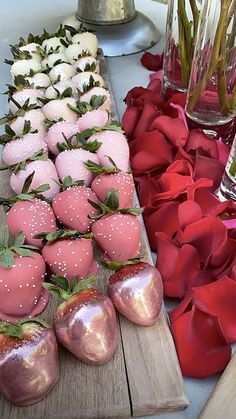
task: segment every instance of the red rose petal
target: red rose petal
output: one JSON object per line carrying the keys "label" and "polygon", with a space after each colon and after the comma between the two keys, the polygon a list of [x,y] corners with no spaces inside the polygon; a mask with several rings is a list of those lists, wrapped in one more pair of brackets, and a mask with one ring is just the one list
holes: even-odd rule
{"label": "red rose petal", "polygon": [[143,110],[141,115],[139,115],[139,119],[136,122],[136,126],[132,136],[135,138],[140,136],[146,131],[147,131],[151,123],[155,118],[158,114],[158,112],[152,103],[148,102],[146,102],[145,101]]}
{"label": "red rose petal", "polygon": [[154,78],[153,80],[152,78],[147,87],[147,88],[153,92],[157,93],[161,93],[162,89],[162,81],[158,78]]}
{"label": "red rose petal", "polygon": [[133,170],[150,171],[151,169],[158,168],[164,168],[168,166],[169,162],[165,159],[160,156],[161,157],[158,157],[152,153],[144,150],[144,151],[139,152],[132,158],[132,162],[131,166]]}
{"label": "red rose petal", "polygon": [[188,132],[183,121],[182,121],[177,118],[172,118],[168,116],[164,115],[161,115],[154,119],[154,120],[151,125],[150,124],[149,130],[158,129],[166,136],[171,143],[177,147],[178,146],[183,146],[186,144],[188,137]]}
{"label": "red rose petal", "polygon": [[219,215],[223,213],[228,213],[229,215],[233,214],[232,215],[236,214],[236,204],[231,200],[227,200],[223,202],[222,202],[214,195],[211,192],[204,188],[200,188],[194,192],[194,199],[201,207],[204,216],[211,215]]}
{"label": "red rose petal", "polygon": [[200,178],[195,182],[187,187],[187,195],[188,199],[196,201],[194,198],[197,191],[200,190],[205,190],[205,188],[212,188],[213,182],[211,179],[205,178]]}
{"label": "red rose petal", "polygon": [[182,160],[176,160],[166,169],[166,173],[177,173],[182,175],[191,176],[192,178],[193,173],[193,169],[191,164],[186,160],[180,159]]}
{"label": "red rose petal", "polygon": [[139,137],[134,140],[131,144],[131,156],[134,156],[137,152],[144,151],[144,150],[153,153],[156,157],[160,157],[166,160],[170,163],[173,157],[172,147],[165,138],[157,129],[153,131],[149,131],[144,133]]}
{"label": "red rose petal", "polygon": [[156,181],[148,175],[144,175],[136,178],[137,186],[137,190],[139,197],[139,201],[141,206],[148,206],[148,207],[152,206],[152,199],[153,195],[157,192]]}
{"label": "red rose petal", "polygon": [[207,313],[218,317],[219,323],[223,334],[227,343],[233,343],[236,339],[236,293],[236,282],[226,276],[213,283],[198,288],[194,288],[193,303],[201,310]]}
{"label": "red rose petal", "polygon": [[[161,274],[163,281],[167,281],[173,274],[175,270],[175,266],[178,260],[179,254],[179,249],[172,243],[171,239],[167,234],[159,232],[158,234],[157,232],[157,248],[158,254],[156,266],[159,271]],[[168,256],[168,261],[167,258],[167,254]]]}
{"label": "red rose petal", "polygon": [[216,145],[218,150],[219,160],[225,167],[226,164],[228,159],[230,148],[224,144],[222,140],[220,139],[216,141]]}
{"label": "red rose petal", "polygon": [[208,178],[212,179],[213,183],[213,190],[217,189],[220,184],[224,171],[224,166],[219,160],[205,156],[201,155],[197,151],[196,156],[195,166],[194,173],[194,179],[196,180],[200,178]]}
{"label": "red rose petal", "polygon": [[217,249],[215,251],[212,255],[210,262],[209,268],[210,268],[216,278],[220,278],[221,276],[228,275],[230,274],[235,257],[236,253],[236,240],[232,238],[228,237],[227,241],[221,246]]}
{"label": "red rose petal", "polygon": [[189,200],[186,201],[179,205],[178,210],[178,215],[180,227],[183,229],[184,228],[188,225],[198,221],[202,218],[202,212],[200,206],[193,201]]}
{"label": "red rose petal", "polygon": [[193,180],[191,176],[183,176],[176,173],[163,173],[157,182],[157,187],[159,188],[159,192],[153,196],[153,200],[159,202],[157,201],[163,200],[172,199],[176,198],[187,190],[187,186],[193,183]]}
{"label": "red rose petal", "polygon": [[203,131],[199,129],[194,130],[190,131],[188,141],[187,141],[185,149],[187,153],[190,153],[198,149],[204,150],[204,154],[208,156],[213,158],[218,159],[219,155],[218,154],[218,149],[216,144],[217,142],[216,140],[212,139],[203,133]]}
{"label": "red rose petal", "polygon": [[147,218],[144,209],[143,218],[144,216],[150,246],[153,251],[157,251],[157,241],[156,232],[163,232],[167,234],[172,237],[176,232],[179,226],[178,213],[178,209],[179,201],[172,201],[170,202],[166,202],[160,205],[158,209],[151,214]]}
{"label": "red rose petal", "polygon": [[122,125],[126,135],[130,140],[133,136],[134,131],[137,124],[140,118],[142,112],[138,108],[132,107],[128,107],[122,117]]}
{"label": "red rose petal", "polygon": [[223,370],[229,361],[231,356],[231,347],[227,345],[220,333],[216,318],[210,316],[194,307],[191,310],[185,313],[172,323],[171,328],[181,368],[183,375],[198,378],[205,378]]}
{"label": "red rose petal", "polygon": [[[194,280],[200,269],[200,264],[199,257],[198,253],[194,247],[189,245],[185,245],[180,249],[178,249],[179,252],[178,257],[174,266],[174,271],[170,277],[166,280],[166,276],[163,277],[164,295],[169,297],[182,298],[184,297],[189,289],[194,284]],[[166,263],[173,263],[169,256],[167,261],[166,259]],[[157,263],[157,270],[158,268],[162,276],[162,272],[159,268],[159,261]],[[158,252],[160,251],[158,245]],[[160,257],[158,253],[158,259]],[[160,266],[162,268],[163,263]]]}
{"label": "red rose petal", "polygon": [[209,216],[187,226],[186,227],[183,232],[179,234],[178,239],[181,245],[186,243],[190,244],[196,248],[200,256],[201,262],[206,263],[208,262],[211,256],[218,248],[226,243],[227,239],[227,230],[219,218],[211,216]]}
{"label": "red rose petal", "polygon": [[146,92],[150,92],[149,89],[145,88],[141,86],[137,86],[139,87],[135,87],[128,91],[128,92],[124,100],[124,101],[128,107],[133,106],[133,103],[134,99],[138,98]]}
{"label": "red rose petal", "polygon": [[162,68],[163,64],[163,53],[154,55],[154,54],[147,52],[145,52],[141,58],[141,62],[143,66],[152,71],[156,71]]}

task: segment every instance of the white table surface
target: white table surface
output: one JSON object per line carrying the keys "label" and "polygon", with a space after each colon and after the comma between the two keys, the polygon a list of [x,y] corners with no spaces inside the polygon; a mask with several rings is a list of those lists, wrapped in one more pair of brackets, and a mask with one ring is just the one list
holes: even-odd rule
{"label": "white table surface", "polygon": [[[48,31],[56,30],[60,22],[66,17],[76,10],[77,0],[0,0],[0,55],[1,59],[0,66],[0,92],[5,92],[5,83],[11,83],[9,70],[9,66],[2,62],[5,57],[10,59],[8,45],[17,42],[19,36],[26,36],[30,31],[34,34],[41,33],[44,26]],[[123,100],[128,90],[135,86],[146,86],[149,80],[149,73],[140,63],[141,52],[130,56],[115,57],[107,59],[110,74],[110,78],[119,115],[121,117],[125,109]],[[153,418],[174,419],[196,419],[215,385],[220,375],[211,378],[202,380],[185,378],[185,387],[189,403],[189,407],[183,411],[152,416]],[[150,50],[154,53],[162,51],[164,42],[165,22],[167,6],[151,0],[135,0],[136,9],[144,13],[153,20],[161,34],[161,41]],[[1,115],[7,111],[7,103],[6,96],[0,95],[0,105]]]}

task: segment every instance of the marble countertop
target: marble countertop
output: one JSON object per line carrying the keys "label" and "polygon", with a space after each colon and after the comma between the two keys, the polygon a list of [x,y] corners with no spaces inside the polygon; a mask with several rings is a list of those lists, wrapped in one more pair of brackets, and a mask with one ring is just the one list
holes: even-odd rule
{"label": "marble countertop", "polygon": [[[5,92],[5,84],[11,82],[10,78],[9,67],[2,62],[5,57],[10,57],[8,45],[16,42],[19,36],[26,36],[29,32],[36,33],[41,33],[43,27],[50,31],[54,31],[62,20],[76,10],[77,0],[51,0],[47,1],[37,0],[0,0],[0,50],[1,54],[0,71],[0,91]],[[119,115],[121,117],[125,109],[123,100],[128,90],[135,86],[146,86],[149,80],[149,73],[140,63],[141,53],[126,56],[107,58],[108,65],[110,74],[110,78]],[[220,376],[218,375],[208,379],[201,380],[186,378],[184,379],[187,396],[189,400],[189,407],[183,411],[158,415],[152,418],[175,419],[196,419]],[[161,40],[149,50],[154,53],[162,51],[164,43],[165,22],[167,6],[152,0],[135,0],[136,8],[151,18],[156,25],[161,35]],[[6,96],[0,95],[0,103],[1,115],[7,111],[7,103]]]}

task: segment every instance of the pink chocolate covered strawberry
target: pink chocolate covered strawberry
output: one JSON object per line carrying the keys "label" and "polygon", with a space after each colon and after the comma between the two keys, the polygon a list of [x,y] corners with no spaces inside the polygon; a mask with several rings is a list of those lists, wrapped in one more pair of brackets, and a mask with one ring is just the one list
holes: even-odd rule
{"label": "pink chocolate covered strawberry", "polygon": [[79,129],[76,123],[62,121],[54,124],[50,127],[49,127],[45,140],[47,144],[49,149],[53,155],[57,155],[59,154],[59,150],[57,146],[58,143],[64,143],[66,142],[65,137],[72,137],[77,133],[79,132]]}
{"label": "pink chocolate covered strawberry", "polygon": [[107,196],[107,192],[112,189],[115,189],[118,194],[119,204],[119,208],[131,207],[132,201],[134,190],[134,184],[133,179],[131,174],[122,171],[118,169],[116,165],[111,161],[113,163],[113,167],[108,168],[101,165],[96,164],[91,161],[86,161],[85,165],[96,177],[92,182],[91,187],[92,191],[94,191],[99,200],[103,202]]}
{"label": "pink chocolate covered strawberry", "polygon": [[55,216],[51,207],[42,197],[41,193],[49,189],[49,184],[41,185],[38,189],[34,190],[29,194],[28,191],[32,181],[34,174],[33,172],[26,180],[22,193],[9,199],[0,198],[0,203],[9,207],[10,208],[7,214],[7,223],[10,233],[14,236],[21,232],[25,235],[25,243],[42,248],[42,240],[33,238],[35,235],[45,231],[52,232],[56,231],[57,229]]}
{"label": "pink chocolate covered strawberry", "polygon": [[15,239],[13,245],[9,247],[9,232],[8,228],[5,224],[1,229],[0,246],[0,320],[15,322],[29,316],[33,317],[44,310],[48,301],[48,294],[42,286],[46,270],[45,263],[41,255],[33,250],[32,246],[24,245],[24,236],[21,232]]}
{"label": "pink chocolate covered strawberry", "polygon": [[106,167],[112,167],[112,163],[109,159],[109,156],[121,170],[126,172],[129,167],[129,148],[127,140],[122,131],[121,127],[116,123],[115,125],[114,123],[95,131],[95,133],[88,138],[88,143],[97,140],[101,145],[97,151],[97,154],[100,164]]}
{"label": "pink chocolate covered strawberry", "polygon": [[161,309],[163,300],[163,286],[161,277],[157,269],[148,263],[141,262],[137,259],[131,259],[124,263],[123,265],[116,262],[105,264],[108,268],[117,271],[109,278],[108,293],[117,310],[134,323],[145,326],[152,325],[157,319]]}
{"label": "pink chocolate covered strawberry", "polygon": [[46,325],[42,320],[36,318],[32,320],[27,319],[16,324],[0,322],[0,391],[14,404],[18,406],[28,406],[38,402],[48,395],[57,381],[59,376],[59,363],[57,342],[53,330]]}
{"label": "pink chocolate covered strawberry", "polygon": [[100,214],[92,218],[96,220],[92,225],[92,232],[97,243],[104,253],[106,258],[122,262],[135,257],[139,254],[141,243],[140,244],[141,223],[137,216],[142,212],[142,208],[129,208],[119,209],[118,194],[113,190],[109,190],[105,203],[94,203],[90,201],[88,202],[92,205],[99,211],[100,209]]}
{"label": "pink chocolate covered strawberry", "polygon": [[39,187],[43,184],[49,184],[49,190],[42,192],[42,195],[47,198],[51,199],[59,193],[60,187],[55,181],[59,181],[57,171],[55,166],[53,162],[49,159],[45,158],[44,153],[40,151],[31,156],[29,160],[20,163],[12,169],[16,172],[11,175],[10,182],[11,187],[16,194],[20,194],[23,187],[25,181],[28,176],[34,172],[34,177],[30,189],[30,191]]}
{"label": "pink chocolate covered strawberry", "polygon": [[80,280],[91,274],[93,275],[97,273],[98,267],[93,257],[92,234],[83,235],[75,230],[65,230],[61,229],[53,233],[43,233],[38,235],[39,238],[44,238],[46,243],[42,251],[42,255],[52,273],[66,277],[67,277],[70,282],[74,277]]}
{"label": "pink chocolate covered strawberry", "polygon": [[109,297],[103,293],[91,287],[94,278],[90,277],[79,282],[75,281],[69,283],[66,278],[53,276],[53,281],[56,285],[45,283],[44,286],[54,294],[58,295],[66,301],[59,305],[54,315],[54,328],[56,336],[61,344],[83,362],[90,364],[97,365],[104,364],[110,360],[114,354],[116,350],[118,342],[118,330],[116,316],[113,304]]}
{"label": "pink chocolate covered strawberry", "polygon": [[73,183],[71,177],[66,177],[63,182],[62,187],[63,191],[61,192],[53,199],[52,204],[53,210],[59,222],[68,228],[77,230],[81,233],[86,233],[90,232],[92,223],[92,219],[90,218],[98,214],[98,210],[97,210],[89,204],[88,199],[97,202],[97,197],[91,189],[84,186],[80,186],[81,182]]}

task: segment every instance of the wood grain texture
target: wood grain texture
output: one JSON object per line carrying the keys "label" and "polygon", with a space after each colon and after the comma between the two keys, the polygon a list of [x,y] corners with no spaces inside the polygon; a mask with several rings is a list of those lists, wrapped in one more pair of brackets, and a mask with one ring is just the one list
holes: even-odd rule
{"label": "wood grain texture", "polygon": [[198,419],[235,419],[236,415],[236,355],[235,353],[221,377],[203,409],[200,414]]}
{"label": "wood grain texture", "polygon": [[[151,415],[158,412],[167,411],[180,410],[186,407],[188,403],[184,390],[183,380],[178,361],[172,336],[169,329],[165,312],[164,307],[155,325],[148,327],[141,327],[135,325],[121,315],[120,321],[122,340],[130,392],[132,415],[137,416]],[[142,247],[141,252],[146,255],[145,260],[153,265],[153,263],[145,227],[141,216],[142,224]],[[101,55],[100,64],[101,71],[107,85],[112,93],[112,87],[110,86],[105,58]],[[115,108],[113,105],[112,116],[115,120],[119,119]],[[136,192],[133,201],[134,206],[140,206],[138,200]],[[114,106],[114,98],[112,102]]]}
{"label": "wood grain texture", "polygon": [[[24,408],[18,408],[10,404],[4,397],[0,395],[0,418],[9,419],[69,419],[130,418],[131,410],[135,416],[154,414],[158,412],[181,409],[187,406],[187,400],[184,392],[182,379],[173,341],[170,333],[163,309],[158,321],[154,326],[148,328],[136,326],[121,316],[119,318],[121,334],[118,349],[112,360],[106,365],[97,367],[84,364],[79,361],[72,355],[60,347],[60,354],[61,368],[59,381],[49,395],[39,403],[33,406]],[[9,174],[0,172],[0,197],[8,197],[12,195],[9,184]],[[99,289],[105,290],[107,281],[111,273],[101,267],[97,283]],[[51,323],[52,317],[59,300],[52,299],[42,316]],[[146,254],[146,260],[152,263],[150,250],[144,226],[143,225],[142,242],[142,249]],[[101,56],[101,63],[102,75],[109,86],[108,76],[104,58]],[[2,208],[0,208],[0,223],[5,222],[5,215]],[[117,118],[115,108],[113,108],[113,117]],[[133,204],[138,205],[137,195]]]}

